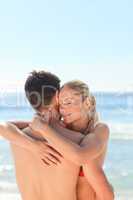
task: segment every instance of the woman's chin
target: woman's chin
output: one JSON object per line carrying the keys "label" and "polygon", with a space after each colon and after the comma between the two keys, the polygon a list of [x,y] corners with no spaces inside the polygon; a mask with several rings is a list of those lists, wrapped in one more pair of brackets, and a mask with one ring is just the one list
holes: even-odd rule
{"label": "woman's chin", "polygon": [[65,124],[71,124],[72,122],[73,121],[67,118],[63,118],[65,119],[63,120]]}

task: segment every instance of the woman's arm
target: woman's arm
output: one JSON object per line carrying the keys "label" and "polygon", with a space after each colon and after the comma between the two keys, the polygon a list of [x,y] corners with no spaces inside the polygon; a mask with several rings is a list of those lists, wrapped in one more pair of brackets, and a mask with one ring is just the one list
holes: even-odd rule
{"label": "woman's arm", "polygon": [[29,148],[30,150],[32,146],[33,147],[32,143],[32,139],[28,137],[20,130],[14,125],[12,123],[6,122],[4,123],[0,123],[0,135],[4,138],[13,143],[17,145],[25,148],[29,150]]}
{"label": "woman's arm", "polygon": [[[102,166],[99,166],[98,162],[97,164],[97,159],[95,159],[87,161],[87,164],[83,165],[83,168],[84,174],[89,183],[94,189],[97,195],[97,198],[100,200],[114,200],[114,193],[113,189],[108,180],[102,168]],[[72,131],[61,126],[60,126],[59,122],[57,125],[57,123],[52,126],[52,127],[61,134],[66,137],[70,139],[74,142],[78,144],[82,140],[81,146],[89,145],[88,144],[91,136],[89,135],[85,138],[86,137],[82,134],[78,132],[74,131]],[[99,157],[98,159],[99,160]]]}
{"label": "woman's arm", "polygon": [[97,161],[95,160],[93,161],[91,161],[84,165],[83,164],[83,168],[84,174],[90,185],[92,186],[96,193],[97,197],[97,199],[102,200],[114,200],[114,193],[113,189],[108,180],[102,168],[98,164],[97,166]]}
{"label": "woman's arm", "polygon": [[58,122],[54,123],[53,122],[52,128],[60,134],[64,136],[66,138],[70,139],[71,141],[75,143],[80,144],[81,142],[85,137],[86,136],[82,134],[82,133],[68,129],[64,127]]}
{"label": "woman's arm", "polygon": [[97,126],[92,134],[89,134],[83,139],[88,141],[87,144],[82,146],[82,143],[79,145],[73,142],[69,139],[65,137],[61,134],[55,130],[47,124],[44,125],[44,122],[38,117],[36,117],[31,125],[31,128],[36,131],[40,133],[44,137],[48,140],[51,145],[59,151],[63,156],[79,165],[87,164],[88,160],[91,160],[95,158],[99,155],[106,145],[108,141],[109,135],[109,130],[106,124],[101,124]]}
{"label": "woman's arm", "polygon": [[30,151],[35,155],[42,160],[43,160],[44,164],[48,164],[48,165],[52,164],[56,164],[61,161],[62,156],[54,149],[49,146],[47,142],[41,142],[33,140],[33,139],[25,134],[14,125],[8,122],[6,123],[0,123],[0,135],[12,143],[13,143],[16,145],[26,149]]}

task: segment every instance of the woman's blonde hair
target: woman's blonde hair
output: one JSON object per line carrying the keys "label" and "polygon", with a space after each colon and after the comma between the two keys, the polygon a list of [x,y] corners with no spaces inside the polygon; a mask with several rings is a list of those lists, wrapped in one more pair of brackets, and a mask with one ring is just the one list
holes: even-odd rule
{"label": "woman's blonde hair", "polygon": [[[93,124],[93,126],[95,122],[98,121],[98,116],[96,110],[96,100],[94,96],[95,95],[92,95],[87,84],[79,80],[74,80],[70,81],[66,83],[61,87],[64,88],[65,86],[76,91],[82,96],[83,100],[85,100],[88,96],[90,103],[91,107],[88,113],[89,119],[92,125]],[[93,120],[93,123],[92,122]]]}

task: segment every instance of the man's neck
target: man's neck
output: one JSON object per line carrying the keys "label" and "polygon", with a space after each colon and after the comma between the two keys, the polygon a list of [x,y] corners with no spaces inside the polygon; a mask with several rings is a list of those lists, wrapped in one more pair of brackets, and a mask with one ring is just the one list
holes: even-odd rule
{"label": "man's neck", "polygon": [[[33,130],[29,127],[28,126],[28,131],[25,131],[25,133],[31,137],[36,140],[42,140],[40,141],[45,140],[41,134],[40,133]],[[60,116],[59,115],[57,112],[51,116],[53,116],[54,117],[50,120],[52,124],[54,122],[56,121],[59,121]]]}

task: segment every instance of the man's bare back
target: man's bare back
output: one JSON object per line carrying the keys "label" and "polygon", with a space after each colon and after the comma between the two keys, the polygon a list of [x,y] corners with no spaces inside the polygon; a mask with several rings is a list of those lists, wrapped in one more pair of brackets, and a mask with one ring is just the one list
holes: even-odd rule
{"label": "man's bare back", "polygon": [[[16,177],[19,189],[23,200],[69,200],[76,200],[76,187],[78,176],[79,171],[79,167],[74,164],[71,162],[64,159],[61,164],[50,166],[43,166],[40,160],[35,157],[32,153],[20,147],[13,144],[11,144],[11,146],[14,158],[15,164],[16,173]],[[31,133],[29,128],[23,131],[26,133]]]}

